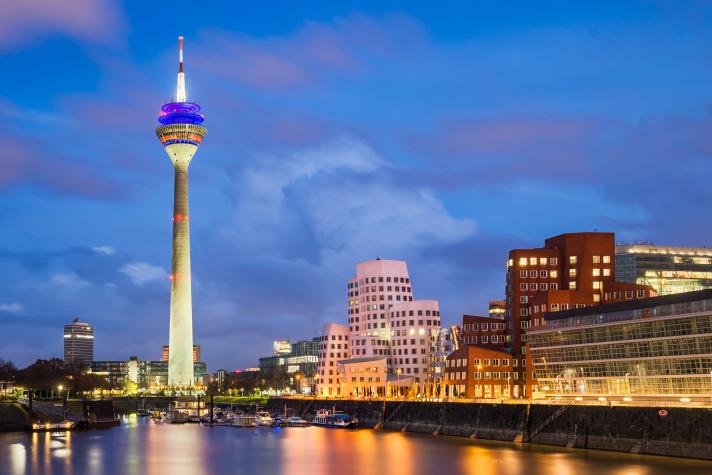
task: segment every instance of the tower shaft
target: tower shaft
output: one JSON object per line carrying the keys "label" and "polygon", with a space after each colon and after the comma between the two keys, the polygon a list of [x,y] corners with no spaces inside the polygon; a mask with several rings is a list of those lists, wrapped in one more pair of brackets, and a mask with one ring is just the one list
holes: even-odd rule
{"label": "tower shaft", "polygon": [[176,161],[174,163],[174,200],[172,254],[170,318],[168,380],[168,386],[186,387],[194,385],[192,317],[192,305],[189,216],[188,195],[188,161]]}

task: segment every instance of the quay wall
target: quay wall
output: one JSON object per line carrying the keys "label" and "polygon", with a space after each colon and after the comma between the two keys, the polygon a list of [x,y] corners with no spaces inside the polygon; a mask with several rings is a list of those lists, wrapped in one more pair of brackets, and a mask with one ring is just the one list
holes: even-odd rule
{"label": "quay wall", "polygon": [[595,449],[644,454],[712,459],[712,440],[709,429],[712,425],[712,409],[667,407],[661,416],[660,408],[617,406],[596,406],[528,404],[489,404],[485,403],[375,401],[361,400],[328,400],[273,398],[268,403],[269,410],[281,413],[285,409],[309,420],[318,409],[337,409],[356,416],[362,426],[379,429],[541,444],[588,449]]}

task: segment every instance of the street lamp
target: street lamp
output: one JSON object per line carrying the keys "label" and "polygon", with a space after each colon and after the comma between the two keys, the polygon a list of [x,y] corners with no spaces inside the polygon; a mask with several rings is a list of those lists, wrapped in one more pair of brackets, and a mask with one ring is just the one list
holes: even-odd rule
{"label": "street lamp", "polygon": [[396,368],[397,380],[397,392],[400,396],[400,375],[403,369],[399,368],[397,370]]}
{"label": "street lamp", "polygon": [[300,374],[296,374],[295,377],[297,384],[297,394],[300,395],[301,395],[301,376]]}

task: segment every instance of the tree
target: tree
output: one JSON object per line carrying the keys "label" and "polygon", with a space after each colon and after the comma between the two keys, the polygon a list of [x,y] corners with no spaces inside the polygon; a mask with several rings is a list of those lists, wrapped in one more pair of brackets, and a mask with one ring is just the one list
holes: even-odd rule
{"label": "tree", "polygon": [[14,381],[17,379],[18,371],[16,367],[12,361],[7,361],[0,358],[0,381]]}
{"label": "tree", "polygon": [[49,360],[40,359],[20,371],[18,377],[18,383],[28,388],[39,390],[50,391],[54,390],[60,385],[67,387],[67,378],[68,374],[63,365],[63,361],[57,358],[53,358]]}

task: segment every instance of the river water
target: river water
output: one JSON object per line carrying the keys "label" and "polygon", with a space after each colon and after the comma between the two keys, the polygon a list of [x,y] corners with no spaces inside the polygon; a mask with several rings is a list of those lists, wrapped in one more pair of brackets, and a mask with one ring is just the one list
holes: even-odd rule
{"label": "river water", "polygon": [[110,429],[81,432],[45,433],[0,433],[0,473],[11,475],[27,474],[130,475],[272,474],[399,475],[422,474],[449,475],[454,474],[501,475],[655,475],[712,474],[712,462],[533,446],[448,437],[373,431],[368,429],[352,430],[325,429],[316,427],[279,429],[261,428],[204,427],[196,424],[167,425],[133,415],[124,418],[121,425]]}

